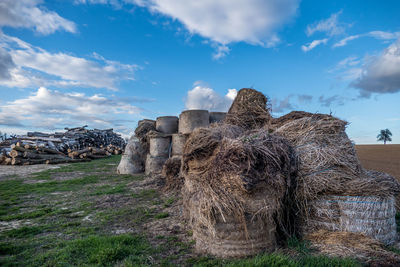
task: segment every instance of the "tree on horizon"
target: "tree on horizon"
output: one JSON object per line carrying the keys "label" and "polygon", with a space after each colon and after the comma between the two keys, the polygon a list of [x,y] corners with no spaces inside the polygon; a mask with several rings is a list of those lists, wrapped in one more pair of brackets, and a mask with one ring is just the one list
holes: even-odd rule
{"label": "tree on horizon", "polygon": [[388,142],[392,141],[391,137],[392,135],[392,134],[389,129],[384,129],[386,130],[381,130],[377,137],[377,141],[383,141],[385,145],[387,141]]}

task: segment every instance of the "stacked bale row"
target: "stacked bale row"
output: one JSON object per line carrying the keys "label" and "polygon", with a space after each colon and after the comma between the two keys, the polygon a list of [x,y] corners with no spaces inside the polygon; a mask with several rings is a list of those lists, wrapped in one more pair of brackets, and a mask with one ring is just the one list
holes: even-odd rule
{"label": "stacked bale row", "polygon": [[144,172],[148,175],[159,175],[164,167],[163,176],[167,178],[166,184],[172,187],[179,187],[182,183],[182,177],[180,174],[180,168],[184,145],[188,137],[193,130],[199,127],[208,127],[210,123],[215,123],[223,120],[226,113],[222,112],[209,112],[206,110],[188,110],[181,113],[180,118],[173,116],[166,116],[158,117],[156,121],[150,120],[145,120],[139,121],[138,126],[135,131],[135,136],[131,137],[118,168],[118,173],[123,174],[131,174]]}

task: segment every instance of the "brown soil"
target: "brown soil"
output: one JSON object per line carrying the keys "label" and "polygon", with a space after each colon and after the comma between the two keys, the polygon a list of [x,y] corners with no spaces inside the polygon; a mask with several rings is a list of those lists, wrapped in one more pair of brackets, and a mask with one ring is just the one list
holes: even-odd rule
{"label": "brown soil", "polygon": [[357,154],[364,168],[374,170],[385,172],[390,174],[400,180],[400,144],[388,144],[386,145],[356,145]]}

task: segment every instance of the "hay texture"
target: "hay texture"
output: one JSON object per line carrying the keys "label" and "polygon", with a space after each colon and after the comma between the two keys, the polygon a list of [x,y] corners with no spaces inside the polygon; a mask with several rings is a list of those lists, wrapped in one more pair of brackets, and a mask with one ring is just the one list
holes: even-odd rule
{"label": "hay texture", "polygon": [[184,195],[185,211],[193,230],[193,234],[198,251],[212,254],[219,257],[239,257],[252,255],[261,251],[274,249],[276,244],[276,222],[280,219],[283,201],[286,195],[290,180],[292,164],[291,148],[284,138],[270,134],[265,130],[244,131],[243,128],[233,125],[223,124],[213,128],[204,128],[196,129],[190,136],[185,145],[182,163],[182,172],[185,178]]}
{"label": "hay texture", "polygon": [[121,158],[121,160],[117,168],[117,174],[133,174],[140,173],[144,172],[145,162],[145,158],[146,154],[140,142],[135,138],[137,137],[133,136],[129,139],[127,146],[126,144],[125,150]]}
{"label": "hay texture", "polygon": [[387,245],[393,244],[397,238],[397,228],[395,218],[396,213],[394,197],[358,196],[324,196],[320,198],[312,201],[309,204],[311,212],[309,217],[306,221],[304,231],[310,233],[317,230],[340,231],[358,233],[362,233]]}
{"label": "hay texture", "polygon": [[184,179],[180,172],[181,166],[182,157],[180,156],[173,156],[167,160],[163,166],[162,173],[161,172],[162,175],[165,179],[165,190],[170,191],[180,191],[184,183]]}
{"label": "hay texture", "polygon": [[271,117],[268,109],[267,108],[267,99],[262,93],[255,90],[247,88],[244,88],[239,91],[228,112],[225,119],[225,123],[239,126],[245,129],[255,129],[260,128],[270,123]]}
{"label": "hay texture", "polygon": [[280,127],[274,132],[288,139],[294,148],[298,161],[298,171],[296,196],[298,201],[304,204],[303,202],[312,199],[316,199],[321,194],[339,194],[345,191],[344,184],[358,177],[362,171],[361,165],[358,159],[354,145],[347,136],[345,132],[346,122],[329,115],[316,114],[315,116],[307,112],[305,117],[288,121]]}
{"label": "hay texture", "polygon": [[150,144],[149,143],[149,137],[146,135],[151,131],[155,131],[156,129],[156,123],[154,120],[150,120],[146,119],[138,122],[138,125],[136,129],[135,130],[135,135],[140,142],[144,150],[148,153]]}
{"label": "hay texture", "polygon": [[359,233],[343,232],[333,232],[324,230],[320,230],[306,236],[307,240],[311,241],[312,248],[316,249],[320,252],[329,256],[336,257],[345,257],[358,259],[366,263],[370,266],[400,266],[400,256],[392,252],[385,250],[382,243],[365,235]]}

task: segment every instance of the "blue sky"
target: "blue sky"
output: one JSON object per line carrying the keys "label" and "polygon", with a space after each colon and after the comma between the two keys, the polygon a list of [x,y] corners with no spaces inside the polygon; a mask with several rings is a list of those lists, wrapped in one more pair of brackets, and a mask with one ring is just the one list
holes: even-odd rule
{"label": "blue sky", "polygon": [[23,133],[29,130],[46,131],[57,131],[67,127],[87,124],[94,128],[113,128],[125,135],[132,133],[139,119],[168,115],[177,115],[184,109],[202,108],[226,112],[237,90],[244,87],[251,87],[261,91],[269,97],[274,117],[296,110],[330,113],[349,122],[348,135],[357,143],[376,143],[376,136],[380,129],[389,128],[393,134],[393,143],[400,143],[400,36],[400,1],[365,1],[232,0],[204,1],[172,0],[62,0],[57,1],[25,0],[1,0],[0,6],[0,132]]}

